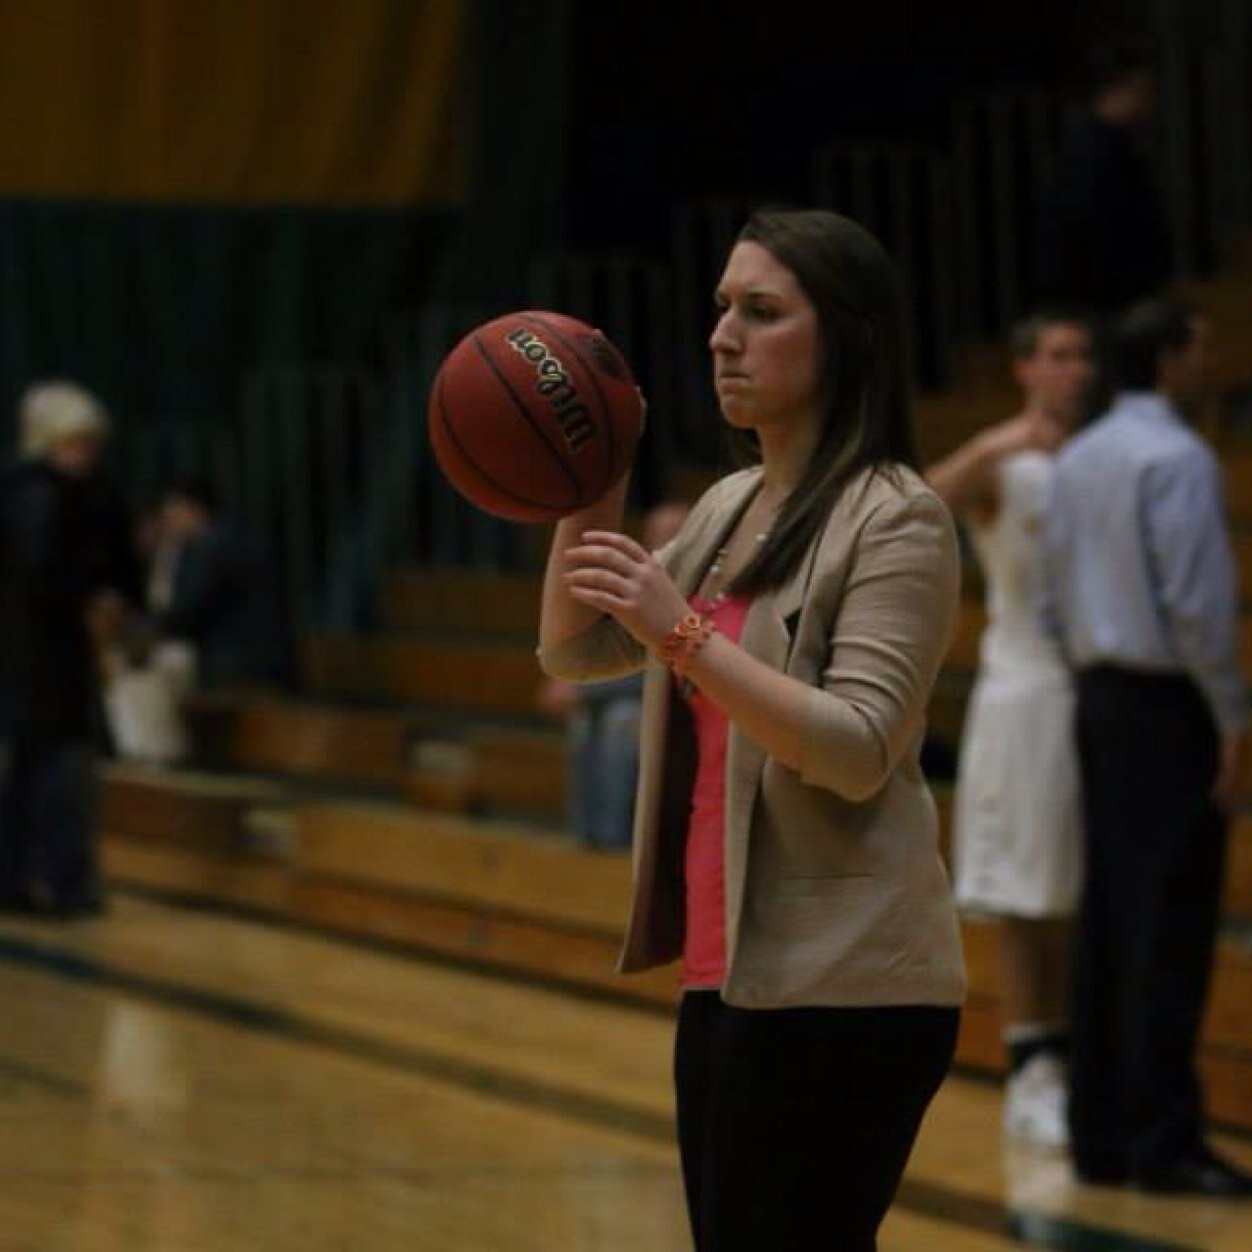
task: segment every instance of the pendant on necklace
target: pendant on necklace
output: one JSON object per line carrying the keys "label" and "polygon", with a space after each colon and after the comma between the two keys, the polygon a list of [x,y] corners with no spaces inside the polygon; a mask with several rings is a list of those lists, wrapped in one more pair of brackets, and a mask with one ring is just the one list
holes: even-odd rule
{"label": "pendant on necklace", "polygon": [[[714,557],[709,567],[708,576],[711,581],[720,575],[724,563],[729,551],[729,545],[724,545],[716,550]],[[772,532],[767,530],[755,534],[755,541],[759,544],[769,538]],[[724,599],[726,592],[722,591],[712,598],[714,602]]]}

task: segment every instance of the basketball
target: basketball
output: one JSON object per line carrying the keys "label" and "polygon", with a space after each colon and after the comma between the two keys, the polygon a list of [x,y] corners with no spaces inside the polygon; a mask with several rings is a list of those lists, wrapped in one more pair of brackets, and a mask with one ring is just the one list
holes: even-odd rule
{"label": "basketball", "polygon": [[427,413],[431,445],[443,473],[458,492],[483,511],[514,522],[553,522],[601,498],[629,468],[642,427],[643,402],[625,358],[601,332],[572,317],[550,311],[522,311],[491,320],[472,331],[446,356],[432,384]]}

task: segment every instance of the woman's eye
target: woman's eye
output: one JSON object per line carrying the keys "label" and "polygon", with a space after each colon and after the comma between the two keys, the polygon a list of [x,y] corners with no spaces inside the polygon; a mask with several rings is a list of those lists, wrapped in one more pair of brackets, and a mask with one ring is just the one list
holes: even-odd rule
{"label": "woman's eye", "polygon": [[715,320],[719,320],[732,311],[744,320],[762,323],[773,322],[780,316],[779,310],[771,305],[763,305],[751,303],[737,304],[726,300],[714,299],[713,314]]}

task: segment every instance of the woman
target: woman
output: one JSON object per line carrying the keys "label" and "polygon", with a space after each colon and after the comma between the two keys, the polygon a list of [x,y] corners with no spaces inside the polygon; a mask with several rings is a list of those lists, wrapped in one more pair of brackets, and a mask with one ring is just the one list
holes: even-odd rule
{"label": "woman", "polygon": [[849,220],[824,212],[758,212],[740,234],[717,291],[719,315],[710,343],[724,420],[756,448],[759,465],[721,480],[697,504],[680,534],[655,557],[620,533],[625,486],[557,526],[545,584],[539,654],[549,674],[587,681],[647,666],[635,835],[636,891],[621,966],[629,972],[683,957],[684,985],[675,1059],[680,1147],[690,1216],[698,1249],[872,1249],[924,1112],[951,1060],[965,985],[957,922],[937,847],[935,809],[917,764],[926,703],[949,637],[958,591],[958,556],[950,516],[908,465],[912,458],[901,301],[893,268],[875,240]]}
{"label": "woman", "polygon": [[106,412],[95,396],[70,381],[49,381],[28,387],[19,405],[23,458],[0,473],[0,750],[0,907],[66,917],[100,911],[101,895],[95,843],[95,757],[99,697],[94,644],[109,634],[125,612],[122,597],[134,598],[137,576],[124,507],[97,475],[109,425]]}

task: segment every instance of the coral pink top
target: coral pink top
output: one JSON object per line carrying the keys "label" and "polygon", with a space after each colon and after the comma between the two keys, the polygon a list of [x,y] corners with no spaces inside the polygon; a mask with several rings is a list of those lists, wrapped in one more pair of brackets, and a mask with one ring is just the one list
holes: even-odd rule
{"label": "coral pink top", "polygon": [[[729,720],[723,711],[694,687],[688,698],[692,710],[697,746],[697,764],[685,852],[686,914],[683,985],[688,988],[720,988],[724,980],[726,963],[725,938],[724,838],[725,830],[725,767]],[[697,595],[691,599],[692,609],[715,622],[719,633],[738,644],[751,600],[748,596],[727,596],[711,601]]]}

